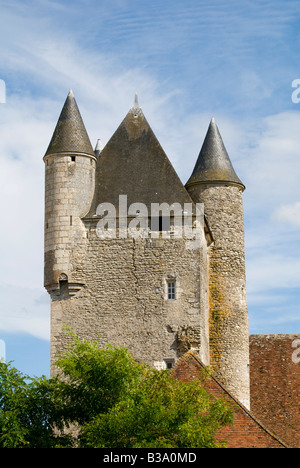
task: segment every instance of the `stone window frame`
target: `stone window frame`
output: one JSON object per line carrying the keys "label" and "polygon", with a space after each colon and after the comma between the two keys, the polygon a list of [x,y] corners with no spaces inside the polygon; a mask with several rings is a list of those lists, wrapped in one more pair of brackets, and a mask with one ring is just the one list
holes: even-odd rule
{"label": "stone window frame", "polygon": [[[162,282],[163,298],[165,302],[172,303],[177,303],[178,300],[182,291],[180,287],[180,283],[178,275],[176,272],[171,272],[163,275]],[[169,299],[168,296],[168,283],[175,283],[175,299]]]}
{"label": "stone window frame", "polygon": [[167,282],[167,297],[168,301],[175,301],[177,298],[176,289],[176,280],[174,279],[168,279]]}

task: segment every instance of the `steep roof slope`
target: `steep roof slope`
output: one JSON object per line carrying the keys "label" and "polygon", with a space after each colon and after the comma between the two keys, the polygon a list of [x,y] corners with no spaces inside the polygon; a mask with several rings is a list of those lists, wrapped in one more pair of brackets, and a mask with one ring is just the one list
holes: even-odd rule
{"label": "steep roof slope", "polygon": [[[217,435],[218,440],[227,440],[227,448],[288,448],[288,446],[256,419],[254,415],[248,410],[238,401],[211,375],[207,374],[207,378],[203,384],[209,393],[218,398],[225,398],[233,404],[234,416],[234,424],[219,431]],[[199,379],[201,372],[207,372],[205,367],[199,359],[193,352],[189,351],[178,361],[172,370],[172,375],[177,378],[183,381],[189,381]]]}
{"label": "steep roof slope", "polygon": [[60,115],[50,143],[46,152],[45,156],[52,154],[70,153],[91,155],[95,157],[95,155],[78,107],[72,91],[70,91],[67,97]]}
{"label": "steep roof slope", "polygon": [[213,118],[210,123],[206,136],[192,174],[186,185],[187,187],[191,185],[205,183],[227,183],[240,185],[245,188],[243,184],[237,175],[233,167],[226,149],[214,118]]}
{"label": "steep roof slope", "polygon": [[117,209],[119,201],[119,195],[127,195],[128,205],[138,202],[146,205],[149,211],[152,203],[180,203],[183,208],[183,203],[193,203],[189,195],[149,125],[140,107],[135,103],[112,137],[101,152],[97,161],[95,193],[89,212],[85,217],[89,218],[95,214],[98,204],[107,202],[112,203]]}

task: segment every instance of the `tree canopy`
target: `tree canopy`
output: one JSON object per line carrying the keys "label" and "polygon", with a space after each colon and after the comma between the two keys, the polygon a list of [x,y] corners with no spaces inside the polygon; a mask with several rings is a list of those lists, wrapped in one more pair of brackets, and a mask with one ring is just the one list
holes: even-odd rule
{"label": "tree canopy", "polygon": [[70,332],[70,342],[67,350],[57,361],[58,376],[52,377],[31,378],[23,375],[10,364],[0,363],[0,448],[44,448],[67,447],[94,448],[216,448],[224,445],[215,438],[216,431],[233,422],[233,411],[228,403],[209,394],[201,384],[201,379],[190,382],[183,382],[173,378],[170,370],[158,371],[140,362],[136,362],[127,349],[108,345],[104,348],[99,348],[99,343],[80,339]]}

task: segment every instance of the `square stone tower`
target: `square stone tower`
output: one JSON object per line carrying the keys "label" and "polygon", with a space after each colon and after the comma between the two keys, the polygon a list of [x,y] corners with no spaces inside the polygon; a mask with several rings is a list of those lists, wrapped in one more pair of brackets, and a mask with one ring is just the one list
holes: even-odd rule
{"label": "square stone tower", "polygon": [[[137,360],[142,360],[158,368],[170,368],[180,356],[190,349],[194,350],[205,365],[211,364],[213,370],[241,402],[247,406],[249,402],[248,362],[248,328],[244,270],[242,184],[235,174],[215,124],[212,122],[192,176],[185,188],[180,180],[148,123],[137,100],[103,150],[93,150],[72,92],[69,92],[49,146],[44,157],[46,174],[45,211],[45,286],[51,297],[51,351],[52,373],[57,352],[64,350],[67,338],[63,326],[68,326],[84,339],[101,339],[102,344],[126,346]],[[217,161],[222,167],[217,176],[208,170],[209,165],[216,166]],[[206,146],[209,150],[203,161]]]}

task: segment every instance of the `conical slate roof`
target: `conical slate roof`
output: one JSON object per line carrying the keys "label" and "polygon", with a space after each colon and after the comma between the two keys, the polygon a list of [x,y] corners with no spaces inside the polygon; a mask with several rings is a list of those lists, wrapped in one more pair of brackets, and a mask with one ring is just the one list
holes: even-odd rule
{"label": "conical slate roof", "polygon": [[70,91],[67,97],[52,137],[51,141],[47,150],[45,156],[52,154],[65,153],[85,154],[95,156],[91,143],[86,130],[72,91]]}
{"label": "conical slate roof", "polygon": [[214,118],[213,118],[210,123],[204,142],[192,174],[186,185],[186,187],[196,184],[211,183],[228,183],[240,185],[245,188],[243,184],[237,175],[233,167]]}
{"label": "conical slate roof", "polygon": [[170,205],[176,202],[181,204],[193,202],[190,197],[148,123],[136,98],[135,103],[126,116],[114,134],[99,155],[96,170],[95,192],[89,213],[84,217],[88,218],[95,215],[97,207],[100,203],[112,203],[117,209],[119,201],[119,195],[127,195],[128,206],[133,203],[143,203],[150,211],[152,203],[166,203]]}

